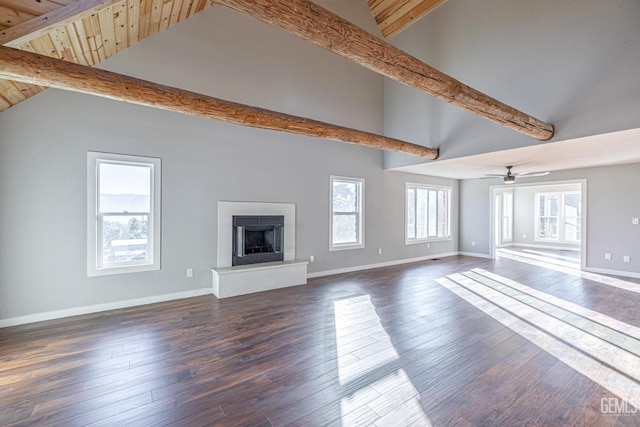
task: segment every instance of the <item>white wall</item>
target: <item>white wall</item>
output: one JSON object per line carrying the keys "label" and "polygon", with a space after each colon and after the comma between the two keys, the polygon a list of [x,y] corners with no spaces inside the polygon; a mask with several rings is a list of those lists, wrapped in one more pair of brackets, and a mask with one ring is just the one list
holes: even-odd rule
{"label": "white wall", "polygon": [[[587,225],[586,267],[624,272],[634,275],[640,274],[640,225],[632,225],[632,218],[640,216],[640,198],[638,194],[637,184],[640,180],[640,164],[625,165],[580,169],[554,172],[547,176],[527,179],[529,183],[578,180],[586,179],[587,183],[586,201]],[[475,252],[487,255],[491,254],[490,241],[490,192],[491,180],[476,179],[460,181],[460,237],[459,246],[461,251]],[[612,253],[612,260],[604,260],[604,253]],[[623,263],[623,255],[630,255],[630,263]],[[475,247],[471,245],[472,240],[477,242]]]}
{"label": "white wall", "polygon": [[[457,251],[458,181],[384,172],[381,151],[341,143],[243,127],[61,91],[48,90],[0,114],[0,320],[48,312],[190,291],[211,287],[211,268],[216,266],[217,201],[291,202],[297,205],[297,258],[316,258],[308,270],[313,273]],[[217,5],[187,21],[146,40],[106,62],[103,68],[232,100],[376,132],[383,130],[383,78],[299,39]],[[87,278],[86,268],[86,154],[88,150],[162,157],[162,271]],[[404,185],[407,180],[453,186],[453,240],[430,245],[404,245]],[[366,248],[352,251],[328,252],[329,178],[331,174],[366,178]],[[342,15],[374,30],[376,26],[364,1],[327,2]],[[194,268],[194,278],[186,278],[185,269]]]}
{"label": "white wall", "polygon": [[[391,40],[393,44],[464,83],[524,112],[556,126],[555,141],[640,127],[640,86],[636,83],[640,72],[640,3],[636,0],[617,0],[612,2],[599,0],[542,0],[531,2],[504,0],[457,0],[447,2]],[[387,135],[426,145],[440,147],[441,159],[452,158],[537,144],[537,140],[525,136],[387,79],[385,83],[385,131]],[[396,153],[387,153],[385,157],[385,167],[405,166],[419,161]]]}

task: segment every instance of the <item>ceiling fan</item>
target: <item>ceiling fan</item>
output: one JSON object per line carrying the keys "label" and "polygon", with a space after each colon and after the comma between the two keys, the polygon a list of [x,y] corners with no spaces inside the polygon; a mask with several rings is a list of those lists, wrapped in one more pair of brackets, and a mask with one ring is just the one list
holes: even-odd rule
{"label": "ceiling fan", "polygon": [[507,174],[485,174],[485,177],[489,178],[496,177],[503,178],[503,182],[506,184],[511,184],[515,183],[517,177],[535,177],[548,175],[551,172],[538,172],[530,173],[526,172],[520,173],[512,173],[511,168],[512,170],[513,166],[506,166],[507,170]]}

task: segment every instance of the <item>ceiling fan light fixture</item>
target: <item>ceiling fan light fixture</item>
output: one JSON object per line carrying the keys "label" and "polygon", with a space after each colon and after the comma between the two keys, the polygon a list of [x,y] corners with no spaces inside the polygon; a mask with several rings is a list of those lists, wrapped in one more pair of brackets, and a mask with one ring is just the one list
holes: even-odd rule
{"label": "ceiling fan light fixture", "polygon": [[506,166],[507,172],[506,174],[485,174],[485,178],[502,178],[505,185],[506,184],[513,184],[516,182],[516,178],[521,177],[536,177],[545,176],[551,173],[547,171],[545,172],[530,172],[512,173],[511,168],[512,170],[513,166]]}

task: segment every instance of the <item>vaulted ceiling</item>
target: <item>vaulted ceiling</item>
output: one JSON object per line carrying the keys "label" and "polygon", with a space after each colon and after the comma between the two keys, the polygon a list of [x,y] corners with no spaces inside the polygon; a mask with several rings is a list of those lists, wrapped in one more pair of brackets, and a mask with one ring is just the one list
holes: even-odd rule
{"label": "vaulted ceiling", "polygon": [[[187,18],[214,4],[215,0],[0,0],[0,44],[84,65],[93,66],[138,42]],[[387,37],[397,33],[446,0],[367,0],[383,34]],[[42,87],[18,82],[0,79],[0,112],[42,91]]]}
{"label": "vaulted ceiling", "polygon": [[[0,0],[0,44],[84,65],[93,66],[138,42],[187,18],[214,4],[209,0]],[[42,87],[0,79],[0,111],[6,109],[43,90]]]}
{"label": "vaulted ceiling", "polygon": [[[140,41],[194,15],[219,2],[224,2],[227,6],[238,3],[253,4],[248,0],[243,1],[221,0],[0,0],[0,46],[7,46],[82,65],[94,66]],[[607,86],[602,82],[631,81],[624,73],[637,67],[637,49],[628,49],[624,57],[611,47],[624,45],[633,46],[633,31],[629,37],[625,31],[611,32],[618,20],[625,22],[621,17],[633,18],[638,11],[632,0],[626,0],[630,11],[611,14],[602,34],[595,30],[586,50],[576,50],[575,41],[580,32],[566,33],[575,36],[569,50],[555,39],[546,40],[549,54],[548,62],[555,66],[537,69],[534,60],[507,69],[522,71],[526,67],[536,71],[542,77],[537,81],[541,88],[548,84],[560,84],[563,90],[547,93],[546,108],[556,111],[577,110],[576,117],[596,117],[590,111],[584,112],[584,106],[607,105],[609,109],[618,104],[610,104],[612,99],[618,102],[618,88],[615,84]],[[447,0],[366,0],[383,36],[388,38],[404,30]],[[408,161],[407,172],[463,178],[477,176],[482,172],[476,166],[477,162],[488,163],[486,158],[455,160],[455,156],[464,157],[458,152],[445,161],[422,163],[419,167]],[[597,138],[593,144],[594,153],[580,167],[593,166],[595,158],[603,164],[638,161],[640,153],[628,143],[616,151],[612,140],[607,140],[607,150],[602,149],[602,140]],[[0,112],[44,90],[41,86],[0,79]],[[586,123],[577,121],[562,136],[576,138],[593,134],[637,127],[637,120],[630,123],[625,115],[621,121],[592,128]],[[582,99],[586,87],[573,85],[578,70],[610,70],[598,74],[599,83],[594,89],[604,88],[588,101],[566,106],[566,99]],[[553,155],[541,144],[538,156],[543,162],[545,171],[579,166],[566,164],[566,157],[575,157],[570,149]],[[412,36],[419,40],[430,39],[431,29],[437,29],[442,17],[434,14],[429,16]],[[521,145],[528,150],[520,152],[509,151],[508,156],[497,162],[501,165],[517,163],[523,155],[530,164],[534,156],[527,146]],[[623,100],[620,111],[637,112],[633,90],[629,90],[633,101]],[[467,12],[469,5],[451,1],[446,7]],[[292,0],[273,0],[286,9],[296,2]],[[413,46],[404,39],[404,34],[395,40],[401,46]],[[593,8],[586,16],[601,17],[603,12]],[[474,169],[474,173],[451,175],[449,170],[460,171]],[[451,139],[445,128],[437,141]],[[404,138],[404,134],[391,130],[389,136]],[[551,77],[547,70],[560,70],[559,76]],[[621,83],[620,87],[633,89],[638,86]],[[524,36],[530,29],[525,25],[519,34]],[[602,64],[619,64],[627,66],[602,67]],[[494,152],[502,146],[492,146],[486,152]],[[536,85],[529,82],[521,87],[526,94],[526,87]],[[580,96],[569,96],[573,87]],[[581,150],[586,154],[585,143],[581,138]],[[452,122],[453,129],[466,128]],[[547,2],[547,9],[553,10],[553,2]],[[583,56],[573,57],[574,51],[582,52]],[[495,135],[487,131],[487,138],[495,139]],[[604,79],[600,77],[610,74],[615,78]],[[566,84],[568,74],[572,76],[570,84]],[[392,163],[389,168],[405,166]],[[373,56],[383,58],[377,50]],[[620,113],[609,115],[614,118],[620,117]],[[614,36],[609,39],[602,36],[610,34]],[[323,29],[325,24],[321,23],[317,27]],[[329,41],[330,46],[340,44]],[[556,163],[550,165],[551,156]],[[571,116],[563,121],[570,122]]]}

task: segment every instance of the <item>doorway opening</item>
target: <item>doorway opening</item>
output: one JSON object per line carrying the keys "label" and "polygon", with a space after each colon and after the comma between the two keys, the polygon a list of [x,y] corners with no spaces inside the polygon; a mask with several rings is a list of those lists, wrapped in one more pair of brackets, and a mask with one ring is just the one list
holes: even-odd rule
{"label": "doorway opening", "polygon": [[[585,268],[586,256],[585,252],[586,244],[586,180],[575,181],[495,186],[491,188],[491,224],[492,258],[510,255],[515,256],[542,257],[546,255],[550,258],[565,259],[581,269]],[[522,252],[517,254],[513,251]]]}

